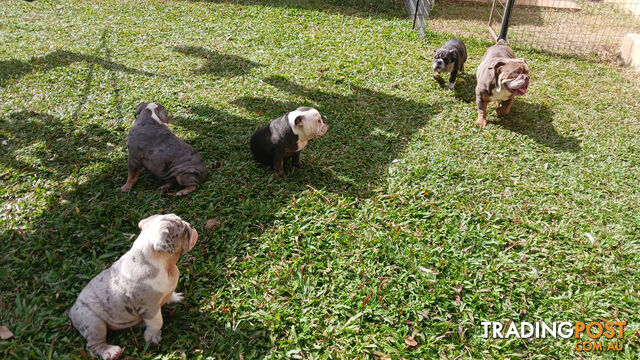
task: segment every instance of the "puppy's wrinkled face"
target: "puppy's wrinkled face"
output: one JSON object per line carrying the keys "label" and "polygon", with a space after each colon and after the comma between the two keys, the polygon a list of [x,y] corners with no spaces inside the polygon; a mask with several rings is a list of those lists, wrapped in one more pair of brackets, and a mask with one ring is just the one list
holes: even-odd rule
{"label": "puppy's wrinkled face", "polygon": [[134,113],[136,118],[144,111],[151,111],[151,117],[156,121],[161,124],[165,124],[169,123],[168,112],[166,108],[160,104],[153,102],[148,103],[146,102],[142,102],[137,105]]}
{"label": "puppy's wrinkled face", "polygon": [[442,48],[434,51],[433,70],[443,72],[451,72],[455,63],[455,57],[457,56],[457,52],[454,50]]}
{"label": "puppy's wrinkled face", "polygon": [[192,228],[189,224],[176,215],[171,214],[165,215],[154,215],[143,220],[139,224],[140,229],[144,232],[149,232],[154,251],[181,255],[191,250],[196,243],[198,238],[198,234],[196,230]]}
{"label": "puppy's wrinkled face", "polygon": [[290,119],[292,119],[293,124],[291,124],[295,133],[307,139],[319,137],[325,134],[329,126],[325,124],[321,115],[316,109],[308,107],[301,107],[289,114]]}
{"label": "puppy's wrinkled face", "polygon": [[497,87],[506,87],[513,95],[518,96],[526,94],[530,82],[529,69],[524,59],[515,59],[511,60],[503,60],[498,62],[494,67],[497,80]]}

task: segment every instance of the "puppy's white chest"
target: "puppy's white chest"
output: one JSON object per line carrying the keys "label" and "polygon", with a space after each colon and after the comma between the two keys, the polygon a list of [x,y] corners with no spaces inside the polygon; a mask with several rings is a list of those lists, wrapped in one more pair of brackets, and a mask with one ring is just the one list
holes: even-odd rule
{"label": "puppy's white chest", "polygon": [[451,73],[453,71],[455,63],[454,65],[454,63],[450,63],[444,68],[443,72]]}
{"label": "puppy's white chest", "polygon": [[301,151],[307,144],[308,140],[304,140],[300,139],[297,142],[297,151]]}
{"label": "puppy's white chest", "polygon": [[434,71],[440,73],[450,73],[452,72],[454,67],[454,63],[450,63],[445,67],[441,69],[435,68],[434,67]]}
{"label": "puppy's white chest", "polygon": [[497,87],[492,92],[490,98],[489,96],[489,101],[504,101],[508,100],[513,97],[513,96],[509,90],[508,90],[503,86],[499,92]]}

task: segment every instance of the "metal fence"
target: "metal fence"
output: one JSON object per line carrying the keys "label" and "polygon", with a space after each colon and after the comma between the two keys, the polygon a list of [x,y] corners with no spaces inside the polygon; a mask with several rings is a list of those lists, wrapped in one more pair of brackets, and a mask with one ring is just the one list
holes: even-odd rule
{"label": "metal fence", "polygon": [[[516,0],[512,11],[508,33],[508,40],[512,45],[528,47],[559,53],[586,55],[595,55],[601,57],[613,58],[617,56],[624,36],[628,33],[640,33],[640,0]],[[499,31],[507,0],[492,0],[492,5],[489,23],[490,31],[494,37]]]}
{"label": "metal fence", "polygon": [[433,0],[404,0],[406,10],[413,21],[413,28],[419,32],[421,36],[423,36],[427,26],[427,20],[429,16],[429,12],[433,4]]}

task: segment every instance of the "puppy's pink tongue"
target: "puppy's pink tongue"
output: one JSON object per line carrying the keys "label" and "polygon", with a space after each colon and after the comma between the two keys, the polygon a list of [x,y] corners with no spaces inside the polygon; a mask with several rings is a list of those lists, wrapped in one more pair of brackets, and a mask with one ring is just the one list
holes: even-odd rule
{"label": "puppy's pink tongue", "polygon": [[516,96],[521,96],[527,93],[527,88],[521,88],[519,89],[514,89],[513,92]]}

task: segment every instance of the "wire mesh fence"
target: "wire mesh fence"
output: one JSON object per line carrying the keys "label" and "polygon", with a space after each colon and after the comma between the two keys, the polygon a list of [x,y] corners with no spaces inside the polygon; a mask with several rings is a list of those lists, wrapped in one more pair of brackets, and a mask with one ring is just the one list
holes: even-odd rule
{"label": "wire mesh fence", "polygon": [[[618,54],[623,39],[627,33],[640,33],[640,0],[516,0],[511,16],[507,39],[512,45],[528,47],[559,53],[573,54],[615,58]],[[494,34],[498,32],[507,0],[491,0],[491,12],[489,20],[489,27]]]}

